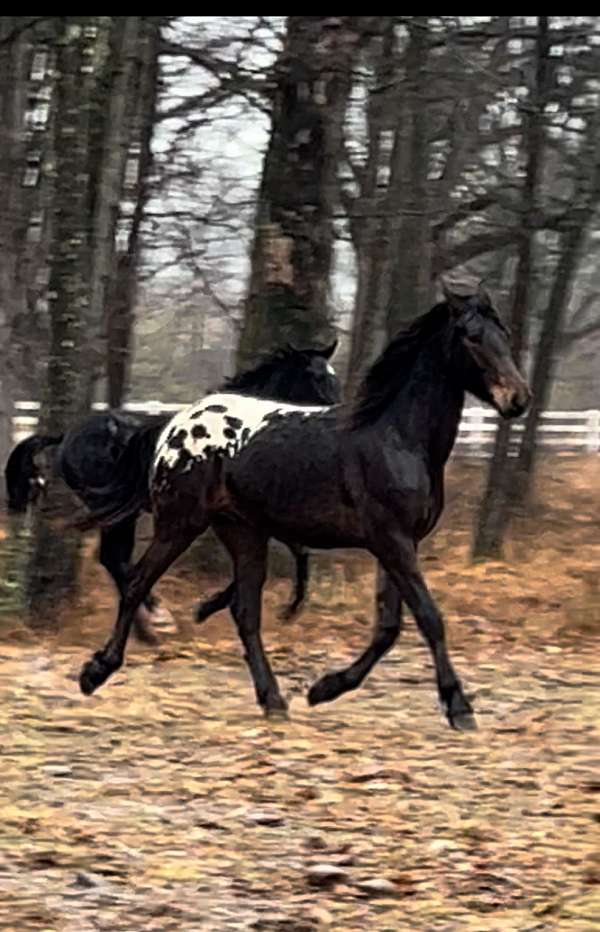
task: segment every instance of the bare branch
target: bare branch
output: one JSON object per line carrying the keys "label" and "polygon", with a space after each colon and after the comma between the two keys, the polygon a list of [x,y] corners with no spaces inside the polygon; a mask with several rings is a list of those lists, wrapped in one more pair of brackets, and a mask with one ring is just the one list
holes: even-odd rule
{"label": "bare branch", "polygon": [[42,23],[52,21],[56,19],[55,17],[32,17],[27,20],[14,26],[10,32],[0,38],[0,46],[9,45],[25,32],[36,27],[38,25]]}
{"label": "bare branch", "polygon": [[560,338],[560,342],[563,348],[570,349],[577,342],[588,336],[595,334],[600,333],[600,317],[574,330],[567,330],[562,332]]}

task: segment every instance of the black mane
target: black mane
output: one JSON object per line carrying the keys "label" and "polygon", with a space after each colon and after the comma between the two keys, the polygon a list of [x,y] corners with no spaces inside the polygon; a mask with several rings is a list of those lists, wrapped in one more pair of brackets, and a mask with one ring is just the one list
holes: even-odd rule
{"label": "black mane", "polygon": [[326,351],[312,350],[299,350],[292,347],[287,347],[265,357],[250,369],[225,379],[218,390],[250,395],[266,399],[284,400],[288,403],[333,405],[340,400],[340,389],[337,376],[327,370]]}
{"label": "black mane", "polygon": [[428,312],[420,316],[399,332],[368,370],[359,389],[357,399],[351,411],[350,422],[352,427],[364,427],[375,422],[387,407],[391,397],[399,391],[410,376],[411,368],[421,352],[424,345],[441,332],[449,324],[451,313],[447,303],[441,303],[436,305]]}
{"label": "black mane", "polygon": [[220,391],[232,391],[242,394],[246,392],[252,392],[267,385],[271,379],[280,375],[281,366],[296,366],[299,358],[303,355],[301,351],[290,348],[285,348],[262,358],[257,364],[241,373],[226,378],[220,387]]}

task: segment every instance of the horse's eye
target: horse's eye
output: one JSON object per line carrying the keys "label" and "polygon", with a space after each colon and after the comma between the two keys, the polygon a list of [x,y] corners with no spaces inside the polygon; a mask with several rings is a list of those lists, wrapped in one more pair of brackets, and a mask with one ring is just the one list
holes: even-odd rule
{"label": "horse's eye", "polygon": [[483,329],[480,322],[474,315],[467,313],[457,322],[457,326],[460,333],[463,338],[472,343],[481,344],[483,336]]}

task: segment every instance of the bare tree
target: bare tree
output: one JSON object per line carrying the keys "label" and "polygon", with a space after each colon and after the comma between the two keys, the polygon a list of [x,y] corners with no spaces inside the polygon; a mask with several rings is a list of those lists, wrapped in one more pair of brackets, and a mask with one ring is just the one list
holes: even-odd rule
{"label": "bare tree", "polygon": [[[93,18],[62,18],[56,51],[56,90],[54,127],[55,176],[53,209],[54,217],[49,289],[48,293],[51,334],[46,388],[41,415],[42,428],[53,434],[64,432],[84,411],[82,350],[89,303],[88,271],[90,264],[90,115],[94,76],[89,73],[88,65],[96,32]],[[34,546],[30,564],[29,599],[33,624],[39,618],[45,618],[57,599],[71,591],[76,574],[80,535],[63,529],[59,534],[58,528],[72,507],[70,493],[62,483],[53,480],[41,510],[36,513]]]}
{"label": "bare tree", "polygon": [[[389,336],[424,309],[433,294],[432,282],[439,273],[516,241],[516,227],[482,234],[482,214],[497,204],[499,185],[493,177],[482,182],[476,167],[483,151],[516,135],[515,127],[500,127],[482,117],[499,95],[505,79],[497,79],[494,70],[505,57],[509,32],[507,18],[496,18],[497,22],[474,41],[474,27],[455,23],[455,18],[407,17],[377,17],[371,29],[378,32],[363,54],[364,73],[358,72],[358,100],[365,98],[366,139],[357,143],[357,113],[346,128],[345,153],[346,171],[341,193],[357,264],[357,286],[346,391],[352,394],[370,362]],[[476,233],[463,231],[474,220]]]}
{"label": "bare tree", "polygon": [[315,17],[289,17],[284,48],[277,64],[271,135],[265,158],[257,208],[251,274],[244,323],[239,346],[239,365],[247,365],[259,351],[290,341],[307,346],[330,335],[329,290],[333,250],[333,216],[337,193],[337,174],[342,142],[342,127],[351,81],[352,58],[359,39],[358,25],[353,17]]}
{"label": "bare tree", "polygon": [[[533,278],[536,271],[534,241],[541,227],[555,230],[556,247],[553,265],[546,264],[546,277],[550,284],[538,334],[533,349],[532,402],[518,446],[518,457],[511,460],[511,430],[504,424],[499,424],[485,492],[477,519],[473,550],[475,558],[497,557],[502,554],[504,540],[512,515],[518,512],[528,499],[533,476],[540,416],[548,401],[555,365],[559,338],[564,325],[575,275],[579,266],[588,231],[598,205],[599,192],[598,155],[600,143],[596,104],[590,108],[588,81],[597,68],[595,47],[590,45],[573,58],[573,74],[567,95],[556,86],[556,69],[550,51],[565,34],[559,25],[551,29],[548,17],[539,17],[534,50],[534,83],[525,114],[524,146],[527,154],[527,164],[522,193],[521,226],[511,319],[514,350],[519,357],[527,345],[527,331],[532,321]],[[585,127],[575,135],[579,142],[574,143],[569,132],[553,138],[547,112],[549,101],[558,99],[571,119],[582,119]],[[557,160],[548,159],[552,145],[558,145],[562,156]],[[559,194],[566,179],[569,192],[567,199]],[[553,193],[552,173],[558,178],[558,193]],[[581,34],[579,30],[575,37],[576,48],[581,50]],[[567,27],[566,38],[568,44],[571,32]]]}
{"label": "bare tree", "polygon": [[[18,385],[20,372],[18,349],[13,339],[15,322],[27,318],[28,298],[28,283],[32,270],[27,268],[28,252],[27,236],[31,216],[35,206],[31,194],[33,187],[29,174],[37,172],[37,163],[29,160],[35,156],[34,134],[27,127],[30,92],[30,77],[35,44],[34,28],[36,24],[31,17],[0,17],[0,190],[2,194],[2,209],[0,213],[0,462],[4,464],[10,447],[14,396]],[[29,322],[28,332],[31,339],[31,327]]]}
{"label": "bare tree", "polygon": [[152,154],[152,138],[156,123],[158,87],[158,58],[162,17],[146,17],[141,20],[136,50],[137,68],[133,97],[132,129],[129,140],[129,167],[131,179],[121,177],[121,183],[125,182],[125,193],[133,202],[132,215],[128,225],[126,248],[117,253],[111,289],[108,297],[107,330],[107,359],[106,366],[109,407],[118,407],[122,405],[127,388],[129,375],[134,306],[136,298],[140,261],[140,237],[142,224],[151,190]]}
{"label": "bare tree", "polygon": [[[544,114],[550,91],[551,75],[549,58],[551,42],[548,17],[540,17],[535,46],[535,78],[524,119],[525,124],[523,144],[526,157],[525,177],[522,192],[521,231],[517,249],[517,263],[510,316],[511,344],[516,359],[521,362],[526,341],[526,331],[534,271],[533,262],[533,251],[536,228],[532,224],[538,212],[545,149],[544,132]],[[514,471],[509,457],[511,445],[512,425],[510,421],[502,421],[497,428],[492,456],[488,470],[486,490],[482,498],[474,535],[473,554],[475,558],[496,557],[500,554],[514,487]]]}
{"label": "bare tree", "polygon": [[89,304],[87,311],[86,333],[89,345],[89,362],[96,378],[102,374],[105,357],[103,350],[105,336],[107,299],[115,262],[115,241],[129,148],[131,126],[129,101],[132,96],[138,52],[138,38],[141,26],[141,17],[114,17],[109,23],[108,52],[106,68],[109,72],[107,83],[98,82],[98,105],[95,111],[97,121],[96,136],[100,149],[99,164],[93,186],[93,213],[91,233],[90,280]]}

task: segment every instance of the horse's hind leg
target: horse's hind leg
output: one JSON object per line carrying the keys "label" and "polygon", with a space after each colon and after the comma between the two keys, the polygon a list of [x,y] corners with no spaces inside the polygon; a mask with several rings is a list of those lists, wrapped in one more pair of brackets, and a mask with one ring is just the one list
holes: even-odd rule
{"label": "horse's hind leg", "polygon": [[233,582],[224,589],[203,602],[198,604],[196,608],[195,617],[196,623],[201,623],[217,612],[228,607],[233,599],[235,592],[235,583]]}
{"label": "horse's hind leg", "polygon": [[[305,600],[308,577],[308,552],[301,547],[294,545],[288,545],[295,559],[296,569],[296,574],[294,596],[290,604],[282,608],[278,613],[278,617],[287,621],[295,617],[301,609]],[[230,605],[235,595],[235,583],[232,583],[224,589],[197,606],[195,616],[195,621],[200,624],[218,611],[223,609]]]}
{"label": "horse's hind leg", "polygon": [[390,578],[383,570],[379,569],[377,580],[377,615],[371,641],[359,658],[350,666],[339,671],[326,674],[311,687],[308,694],[308,700],[311,705],[333,700],[342,694],[358,687],[381,657],[393,646],[402,628],[402,603],[399,592]]}
{"label": "horse's hind leg", "polygon": [[286,714],[287,705],[280,692],[278,684],[265,653],[260,633],[262,588],[266,577],[267,551],[267,540],[261,532],[241,524],[228,525],[224,524],[215,525],[215,530],[231,554],[234,566],[236,591],[231,606],[231,611],[245,650],[245,658],[254,682],[257,700],[267,715],[274,713]]}
{"label": "horse's hind leg", "polygon": [[105,646],[94,654],[91,660],[84,664],[80,676],[80,688],[84,694],[89,695],[122,665],[128,636],[137,609],[153,586],[178,556],[183,553],[203,528],[187,528],[177,530],[171,537],[161,537],[155,528],[155,535],[148,549],[134,568],[120,602],[117,620],[113,630]]}
{"label": "horse's hind leg", "polygon": [[[112,577],[122,598],[127,584],[131,558],[134,549],[136,520],[132,518],[122,522],[112,527],[101,530],[100,562]],[[142,642],[154,645],[158,643],[158,639],[155,634],[149,617],[154,601],[150,593],[138,607],[132,624],[136,635]]]}
{"label": "horse's hind leg", "polygon": [[296,576],[294,597],[290,604],[284,607],[279,613],[279,617],[283,620],[292,620],[301,609],[305,599],[309,573],[308,571],[309,561],[309,556],[307,551],[303,548],[296,545],[288,545],[295,559],[296,567]]}

